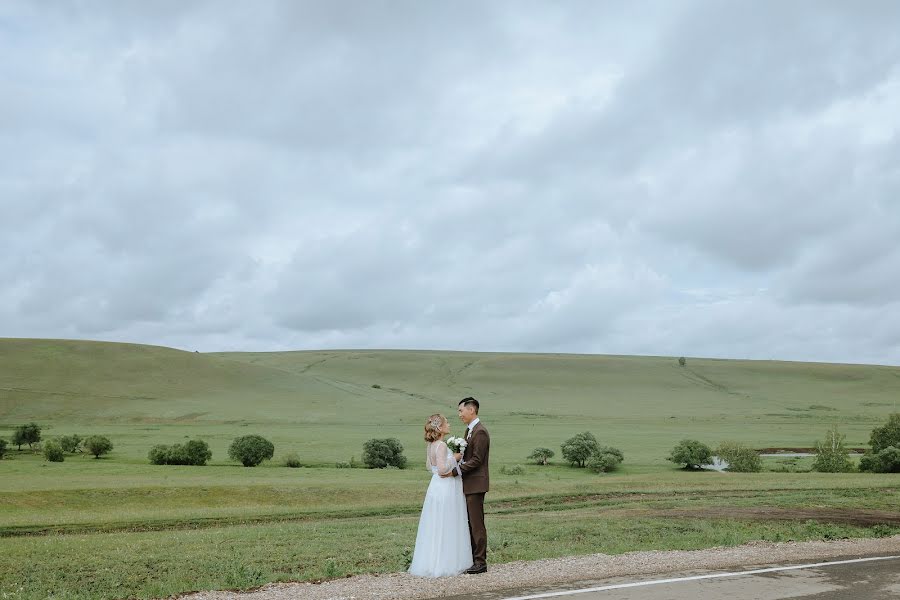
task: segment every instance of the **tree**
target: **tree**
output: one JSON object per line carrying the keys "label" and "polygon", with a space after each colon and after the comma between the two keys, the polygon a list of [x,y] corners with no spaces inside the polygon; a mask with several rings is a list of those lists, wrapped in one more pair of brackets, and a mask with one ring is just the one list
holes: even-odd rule
{"label": "tree", "polygon": [[94,435],[86,438],[83,442],[85,449],[97,459],[102,455],[109,453],[113,448],[113,444],[106,436]]}
{"label": "tree", "polygon": [[538,464],[547,465],[550,458],[555,457],[555,453],[553,450],[546,448],[540,447],[534,449],[527,459],[535,461]]}
{"label": "tree", "polygon": [[563,458],[573,466],[584,467],[587,460],[591,455],[599,449],[599,445],[594,435],[589,432],[582,432],[564,441],[561,446],[562,454]]}
{"label": "tree", "polygon": [[712,464],[712,459],[713,453],[711,448],[697,440],[691,439],[683,439],[673,449],[667,459],[674,463],[684,465],[683,469],[700,469],[705,465]]}
{"label": "tree", "polygon": [[762,461],[757,452],[751,448],[739,443],[726,441],[721,443],[716,450],[716,454],[729,464],[727,470],[735,472],[758,472],[762,470]]}
{"label": "tree", "polygon": [[877,427],[872,430],[870,438],[870,445],[873,454],[877,454],[891,445],[896,448],[900,448],[900,413],[894,413],[889,416],[887,423],[881,427]]}
{"label": "tree", "polygon": [[403,448],[398,439],[391,438],[386,439],[371,439],[364,443],[363,450],[363,462],[370,468],[378,468],[395,467],[401,469],[406,467],[407,460],[403,453]]}
{"label": "tree", "polygon": [[37,424],[32,422],[28,424],[19,426],[14,432],[13,437],[13,444],[17,445],[19,450],[21,450],[21,444],[28,444],[30,449],[33,449],[33,444],[40,442],[41,438],[41,427]]}
{"label": "tree", "polygon": [[0,459],[1,459],[5,456],[7,449],[7,441],[4,439],[0,438]]}
{"label": "tree", "polygon": [[679,365],[683,367],[686,366],[686,358],[682,356],[678,360]]}
{"label": "tree", "polygon": [[246,467],[252,467],[257,466],[265,460],[270,459],[274,456],[274,445],[268,440],[258,435],[247,435],[235,439],[229,448],[229,457],[240,462]]}
{"label": "tree", "polygon": [[599,446],[588,458],[585,465],[588,469],[598,473],[603,472],[608,472],[616,469],[620,463],[624,461],[624,455],[619,449],[607,446]]}
{"label": "tree", "polygon": [[51,462],[64,462],[64,450],[58,441],[54,440],[50,440],[44,444],[43,451],[44,457]]}
{"label": "tree", "polygon": [[849,452],[844,443],[846,436],[838,433],[836,426],[828,431],[824,440],[815,442],[816,458],[812,467],[813,471],[826,472],[849,472],[854,470],[854,466],[849,456]]}
{"label": "tree", "polygon": [[62,436],[59,440],[60,445],[65,452],[71,453],[80,452],[80,446],[82,439],[76,434],[69,436]]}

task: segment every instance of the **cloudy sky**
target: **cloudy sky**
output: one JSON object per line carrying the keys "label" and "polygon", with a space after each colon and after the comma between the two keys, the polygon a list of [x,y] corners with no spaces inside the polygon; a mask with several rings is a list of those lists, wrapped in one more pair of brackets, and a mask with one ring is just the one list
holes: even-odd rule
{"label": "cloudy sky", "polygon": [[545,2],[327,1],[93,1],[0,3],[0,337],[84,338],[159,344],[200,351],[342,348],[401,348],[673,355],[900,364],[900,2]]}

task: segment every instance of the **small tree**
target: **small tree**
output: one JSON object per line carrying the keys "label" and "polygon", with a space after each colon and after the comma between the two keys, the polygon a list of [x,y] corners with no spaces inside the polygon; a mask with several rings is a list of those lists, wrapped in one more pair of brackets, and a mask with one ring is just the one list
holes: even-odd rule
{"label": "small tree", "polygon": [[686,365],[686,358],[682,356],[678,360],[679,365],[683,367]]}
{"label": "small tree", "polygon": [[60,445],[65,452],[71,453],[80,452],[80,446],[82,439],[76,434],[68,436],[62,436],[59,440]]}
{"label": "small tree", "polygon": [[599,445],[594,435],[589,432],[582,432],[564,441],[561,446],[562,454],[563,458],[573,466],[584,467],[587,460],[591,455],[599,449]]}
{"label": "small tree", "polygon": [[854,470],[854,466],[849,456],[849,452],[844,443],[846,436],[838,433],[836,426],[828,431],[824,440],[815,442],[816,458],[812,467],[813,471],[826,472],[849,472]]}
{"label": "small tree", "polygon": [[7,451],[7,441],[4,439],[0,438],[0,459],[2,459],[5,455]]}
{"label": "small tree", "polygon": [[546,448],[540,447],[534,449],[527,459],[535,461],[537,464],[546,465],[548,464],[550,458],[555,457],[555,453],[553,450]]}
{"label": "small tree", "polygon": [[57,440],[50,440],[44,444],[43,451],[45,459],[51,462],[64,462],[64,450]]}
{"label": "small tree", "polygon": [[247,435],[235,439],[232,443],[229,449],[229,457],[240,462],[246,467],[252,467],[257,466],[265,460],[271,459],[274,455],[274,445],[268,440],[258,435]]}
{"label": "small tree", "polygon": [[86,438],[83,442],[85,449],[97,459],[102,455],[109,453],[113,448],[113,444],[106,436],[94,435]]}
{"label": "small tree", "polygon": [[585,465],[588,469],[598,473],[603,472],[608,472],[616,469],[620,463],[624,461],[624,455],[619,449],[607,446],[599,446],[588,458]]}
{"label": "small tree", "polygon": [[33,444],[41,442],[41,427],[37,424],[33,422],[25,425],[22,425],[15,430],[13,436],[13,444],[17,445],[19,450],[21,450],[21,444],[28,444],[30,449],[33,449]]}
{"label": "small tree", "polygon": [[378,468],[395,467],[401,469],[406,467],[407,460],[403,453],[403,448],[398,439],[392,438],[386,439],[371,439],[364,443],[363,450],[363,462],[370,468]]}
{"label": "small tree", "polygon": [[716,454],[728,463],[727,470],[735,472],[758,472],[762,470],[762,462],[760,456],[755,450],[737,442],[722,442],[716,450]]}
{"label": "small tree", "polygon": [[870,438],[870,444],[873,454],[877,454],[891,445],[896,448],[900,448],[900,413],[894,413],[889,416],[887,423],[881,427],[877,427],[872,430]]}
{"label": "small tree", "polygon": [[711,464],[713,453],[711,448],[697,440],[691,439],[683,439],[672,450],[667,460],[677,464],[684,465],[683,469],[700,469],[705,465]]}

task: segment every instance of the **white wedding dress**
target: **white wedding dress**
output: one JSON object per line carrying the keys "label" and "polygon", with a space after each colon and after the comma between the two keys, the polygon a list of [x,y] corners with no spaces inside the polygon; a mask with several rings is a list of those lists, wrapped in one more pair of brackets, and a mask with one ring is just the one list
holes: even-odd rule
{"label": "white wedding dress", "polygon": [[409,571],[413,575],[428,577],[438,577],[456,575],[471,567],[473,563],[466,504],[462,488],[462,482],[460,476],[443,478],[439,476],[456,468],[457,464],[445,442],[439,441],[428,444],[427,452],[427,466],[433,474],[426,493],[419,524],[413,558]]}

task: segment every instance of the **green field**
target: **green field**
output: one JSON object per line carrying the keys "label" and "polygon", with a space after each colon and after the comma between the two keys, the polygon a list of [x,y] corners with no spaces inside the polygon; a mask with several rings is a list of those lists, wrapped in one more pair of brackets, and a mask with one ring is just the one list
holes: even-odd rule
{"label": "green field", "polygon": [[[458,399],[473,394],[482,402],[481,416],[492,435],[492,486],[487,508],[492,562],[590,552],[617,552],[647,548],[691,548],[761,539],[814,539],[899,533],[898,521],[844,522],[820,511],[848,514],[865,509],[892,515],[900,503],[900,479],[896,475],[791,473],[685,473],[664,459],[676,441],[691,436],[712,445],[729,438],[757,447],[809,447],[836,423],[852,447],[866,447],[871,429],[884,422],[900,397],[900,367],[688,358],[683,368],[675,358],[408,351],[343,351],[203,354],[149,346],[95,342],[0,339],[0,437],[28,420],[42,424],[44,440],[71,433],[108,435],[116,449],[100,461],[76,454],[57,464],[15,447],[0,464],[0,537],[0,593],[10,598],[67,597],[160,597],[192,589],[252,587],[273,580],[306,580],[402,569],[414,540],[417,512],[427,483],[421,425],[433,411],[450,415],[454,433],[463,430],[454,415]],[[560,465],[559,442],[584,429],[625,452],[625,464],[614,474],[598,475]],[[361,458],[362,443],[373,437],[397,437],[406,449],[408,470],[335,469],[335,462]],[[197,437],[209,442],[214,457],[207,467],[152,466],[145,459],[150,446],[180,442]],[[262,434],[276,444],[276,460],[257,468],[242,468],[225,455],[232,438],[249,433]],[[502,476],[500,466],[519,464],[536,445],[553,448],[558,454],[551,467],[528,466],[525,475]],[[306,467],[294,470],[279,466],[280,456],[296,451]]]}

